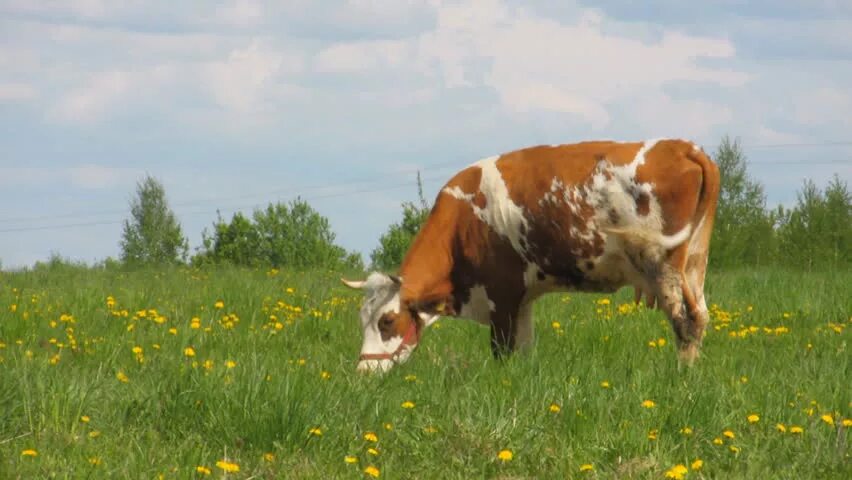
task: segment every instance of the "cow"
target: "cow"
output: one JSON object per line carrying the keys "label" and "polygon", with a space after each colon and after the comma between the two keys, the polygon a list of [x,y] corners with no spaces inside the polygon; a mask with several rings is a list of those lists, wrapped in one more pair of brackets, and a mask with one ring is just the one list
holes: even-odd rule
{"label": "cow", "polygon": [[397,275],[373,272],[363,281],[341,280],[350,287],[364,290],[365,296],[360,313],[363,341],[357,370],[385,371],[409,358],[427,328],[441,316],[462,316],[489,326],[492,352],[496,358],[529,347],[534,340],[533,302],[544,293],[559,291],[612,292],[629,284],[666,314],[673,328],[680,359],[690,365],[697,357],[708,317],[703,288],[711,235],[720,187],[719,169],[697,144],[684,140],[662,139],[639,142],[596,141],[550,146],[535,146],[481,160],[455,174],[440,190],[429,215],[404,258]]}

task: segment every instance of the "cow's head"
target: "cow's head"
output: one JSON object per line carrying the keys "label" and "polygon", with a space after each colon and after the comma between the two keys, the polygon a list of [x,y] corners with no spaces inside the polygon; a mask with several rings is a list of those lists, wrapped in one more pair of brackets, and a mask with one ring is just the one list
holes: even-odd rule
{"label": "cow's head", "polygon": [[357,368],[361,371],[387,371],[396,364],[406,362],[419,342],[422,331],[437,320],[442,305],[423,308],[405,303],[400,298],[402,279],[395,276],[374,272],[363,281],[350,281],[343,279],[343,283],[349,287],[364,290],[365,296],[360,312],[360,320],[363,333],[363,342]]}

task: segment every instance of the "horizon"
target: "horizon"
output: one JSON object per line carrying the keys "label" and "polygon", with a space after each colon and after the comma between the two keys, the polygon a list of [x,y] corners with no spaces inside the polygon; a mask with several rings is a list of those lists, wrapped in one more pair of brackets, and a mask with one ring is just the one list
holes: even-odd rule
{"label": "horizon", "polygon": [[361,253],[365,261],[389,225],[401,219],[401,202],[417,200],[416,171],[423,175],[424,196],[431,202],[440,187],[455,172],[483,157],[538,144],[558,144],[605,138],[633,140],[662,137],[692,139],[712,155],[723,135],[741,139],[750,177],[764,185],[768,206],[792,206],[805,178],[824,188],[835,173],[847,184],[852,177],[852,7],[831,2],[759,1],[744,5],[690,4],[660,0],[638,7],[615,1],[546,2],[409,0],[405,2],[350,0],[317,3],[298,0],[279,7],[249,0],[216,3],[131,2],[117,6],[97,0],[73,0],[59,7],[51,2],[10,0],[0,3],[0,142],[0,260],[3,270],[24,268],[53,255],[88,263],[118,257],[121,231],[137,181],[146,173],[160,179],[193,253],[220,210],[225,218],[299,196],[329,220],[339,246]]}

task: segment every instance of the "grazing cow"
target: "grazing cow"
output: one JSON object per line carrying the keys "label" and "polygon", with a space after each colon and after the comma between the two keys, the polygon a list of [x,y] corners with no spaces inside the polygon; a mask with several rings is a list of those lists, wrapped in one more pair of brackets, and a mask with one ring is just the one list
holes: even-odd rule
{"label": "grazing cow", "polygon": [[490,327],[492,351],[496,357],[529,346],[533,340],[532,303],[546,292],[567,290],[608,293],[630,284],[650,302],[655,300],[671,321],[681,358],[690,364],[697,356],[708,316],[703,290],[709,243],[719,192],[719,171],[697,145],[683,140],[652,140],[640,143],[590,142],[568,145],[532,147],[481,160],[455,175],[441,190],[429,216],[406,255],[398,276],[372,272],[365,281],[343,281],[350,287],[364,289],[366,295],[360,314],[364,338],[358,370],[385,370],[408,359],[425,329],[440,316],[465,316]]}

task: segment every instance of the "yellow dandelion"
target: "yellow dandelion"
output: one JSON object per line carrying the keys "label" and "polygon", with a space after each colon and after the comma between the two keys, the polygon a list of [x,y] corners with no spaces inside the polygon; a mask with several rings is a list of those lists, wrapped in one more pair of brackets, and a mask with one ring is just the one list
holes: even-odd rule
{"label": "yellow dandelion", "polygon": [[713,439],[712,443],[715,445],[723,445],[724,441],[721,438],[717,437]]}
{"label": "yellow dandelion", "polygon": [[224,365],[229,369],[235,368],[237,364],[235,361],[231,360],[226,360],[228,361],[225,361]]}
{"label": "yellow dandelion", "polygon": [[186,347],[184,350],[184,355],[187,357],[194,357],[196,354],[195,350],[191,347]]}
{"label": "yellow dandelion", "polygon": [[369,432],[364,433],[363,438],[365,440],[374,443],[378,441],[378,437],[377,436],[374,432]]}
{"label": "yellow dandelion", "polygon": [[225,460],[221,460],[216,462],[216,466],[222,470],[227,473],[235,473],[240,471],[240,468],[238,464]]}
{"label": "yellow dandelion", "polygon": [[654,408],[656,407],[656,403],[652,400],[644,400],[641,404],[642,407],[649,409]]}
{"label": "yellow dandelion", "polygon": [[843,427],[848,427],[852,426],[852,419],[843,419],[842,422]]}
{"label": "yellow dandelion", "polygon": [[275,457],[273,453],[269,452],[265,453],[264,452],[263,458],[265,461],[270,462],[274,461],[275,459]]}
{"label": "yellow dandelion", "polygon": [[169,328],[168,332],[173,335],[177,335],[178,332],[176,328],[172,327],[173,328]]}
{"label": "yellow dandelion", "polygon": [[369,476],[376,478],[380,477],[380,470],[374,466],[370,465],[364,469],[364,473]]}
{"label": "yellow dandelion", "polygon": [[825,414],[820,417],[823,422],[831,426],[835,425],[834,417],[830,414]]}
{"label": "yellow dandelion", "polygon": [[798,426],[791,426],[789,430],[791,434],[803,434],[804,431],[802,427]]}
{"label": "yellow dandelion", "polygon": [[561,408],[558,404],[554,403],[552,403],[549,407],[549,411],[553,413],[559,413],[561,409]]}
{"label": "yellow dandelion", "polygon": [[97,430],[94,430],[88,433],[88,437],[93,439],[99,437],[101,434],[101,432]]}
{"label": "yellow dandelion", "polygon": [[415,407],[415,403],[411,401],[404,401],[401,405],[402,408],[407,409],[412,409]]}
{"label": "yellow dandelion", "polygon": [[117,380],[123,383],[128,383],[129,379],[126,374],[121,371],[118,371],[116,375]]}
{"label": "yellow dandelion", "polygon": [[90,421],[90,417],[86,415],[84,415],[80,417],[80,421],[83,423],[89,423]]}
{"label": "yellow dandelion", "polygon": [[376,449],[371,447],[367,449],[367,453],[374,456],[378,456],[379,455],[379,451]]}
{"label": "yellow dandelion", "polygon": [[38,456],[38,452],[34,449],[26,449],[21,452],[21,456],[28,457],[34,457]]}
{"label": "yellow dandelion", "polygon": [[687,426],[680,429],[680,433],[684,435],[692,435],[693,431],[693,430],[691,427]]}
{"label": "yellow dandelion", "polygon": [[323,434],[322,430],[318,427],[314,427],[309,430],[309,434],[313,435],[314,436],[322,436]]}
{"label": "yellow dandelion", "polygon": [[657,430],[659,429],[651,429],[648,434],[647,437],[649,440],[657,440],[659,431]]}
{"label": "yellow dandelion", "polygon": [[786,426],[782,423],[777,423],[775,426],[776,430],[783,433],[786,432],[787,432],[787,430]]}
{"label": "yellow dandelion", "polygon": [[214,308],[219,309],[225,308],[224,307],[224,302],[221,300],[217,300],[214,304]]}
{"label": "yellow dandelion", "polygon": [[750,424],[754,424],[759,422],[760,418],[759,415],[755,414],[750,414],[749,416],[748,414],[747,420]]}
{"label": "yellow dandelion", "polygon": [[389,431],[393,430],[393,425],[390,423],[384,423],[383,427],[387,430]]}
{"label": "yellow dandelion", "polygon": [[204,475],[209,475],[213,472],[210,469],[204,466],[197,466],[195,470],[198,473]]}
{"label": "yellow dandelion", "polygon": [[736,446],[730,444],[729,449],[732,453],[737,454],[740,452],[740,448]]}
{"label": "yellow dandelion", "polygon": [[697,471],[702,469],[704,463],[702,459],[696,459],[691,463],[690,467],[693,471]]}
{"label": "yellow dandelion", "polygon": [[417,381],[415,380],[417,379],[416,375],[411,374],[404,376],[404,380],[411,382]]}
{"label": "yellow dandelion", "polygon": [[348,455],[344,457],[344,462],[348,464],[352,464],[357,463],[358,460],[357,457],[349,455]]}
{"label": "yellow dandelion", "polygon": [[729,439],[734,439],[735,437],[735,435],[733,431],[730,430],[726,430],[722,432],[722,434],[723,436]]}
{"label": "yellow dandelion", "polygon": [[681,464],[677,464],[665,472],[665,478],[669,478],[677,480],[683,480],[688,471],[687,467]]}
{"label": "yellow dandelion", "polygon": [[611,385],[609,381],[605,380],[601,382],[600,385],[602,388],[607,389],[611,387]]}
{"label": "yellow dandelion", "polygon": [[327,380],[331,378],[331,376],[330,372],[326,371],[322,371],[320,375],[323,380]]}
{"label": "yellow dandelion", "polygon": [[511,461],[513,458],[513,453],[511,450],[507,449],[503,449],[497,454],[497,458],[502,461],[505,462]]}
{"label": "yellow dandelion", "polygon": [[89,463],[94,466],[98,466],[102,464],[102,459],[99,457],[90,457],[88,460]]}
{"label": "yellow dandelion", "polygon": [[581,466],[580,464],[579,471],[582,472],[589,472],[594,471],[594,466],[591,464],[582,464]]}
{"label": "yellow dandelion", "polygon": [[744,384],[748,382],[748,380],[749,380],[747,376],[741,376],[740,378],[740,382]]}

